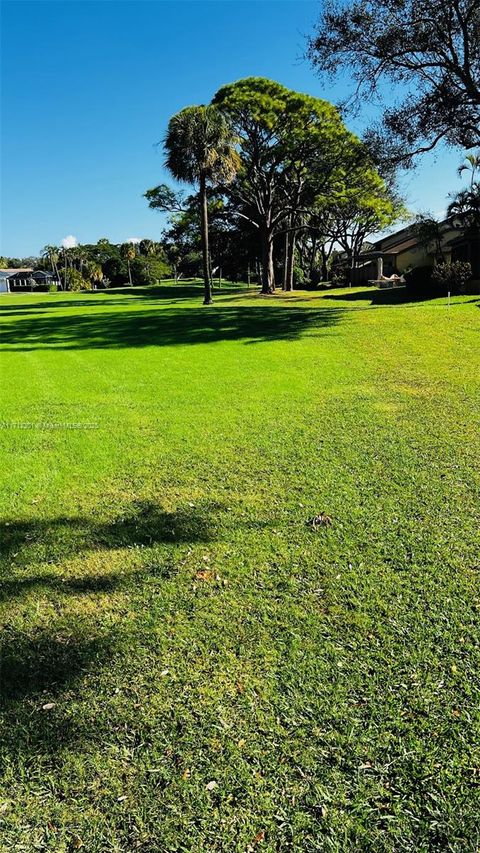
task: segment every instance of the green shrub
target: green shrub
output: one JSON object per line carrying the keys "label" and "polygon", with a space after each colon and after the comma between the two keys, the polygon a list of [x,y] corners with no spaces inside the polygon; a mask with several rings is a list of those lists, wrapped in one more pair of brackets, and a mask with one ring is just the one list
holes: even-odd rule
{"label": "green shrub", "polygon": [[298,265],[294,265],[293,271],[293,275],[294,281],[295,286],[303,285],[305,282],[305,275],[304,271],[302,267]]}
{"label": "green shrub", "polygon": [[460,261],[455,262],[447,262],[436,265],[432,272],[432,282],[436,285],[454,294],[462,293],[466,284],[472,276],[471,263]]}
{"label": "green shrub", "polygon": [[346,270],[341,268],[339,268],[331,272],[330,282],[330,286],[334,288],[339,287],[345,287],[348,283],[348,274]]}
{"label": "green shrub", "polygon": [[92,282],[83,278],[80,272],[74,268],[66,270],[66,277],[64,273],[64,276],[66,283],[66,289],[74,292],[78,292],[84,290],[92,290]]}
{"label": "green shrub", "polygon": [[53,283],[52,283],[48,285],[48,292],[51,293],[56,293],[58,290],[58,285]]}
{"label": "green shrub", "polygon": [[404,276],[407,288],[413,295],[417,295],[419,297],[434,295],[434,287],[432,284],[432,266],[419,266],[404,272]]}

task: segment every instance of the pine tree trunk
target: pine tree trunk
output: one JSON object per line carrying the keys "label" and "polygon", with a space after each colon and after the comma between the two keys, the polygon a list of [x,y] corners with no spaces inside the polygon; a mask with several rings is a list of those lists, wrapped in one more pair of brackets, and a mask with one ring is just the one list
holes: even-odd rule
{"label": "pine tree trunk", "polygon": [[286,291],[293,291],[293,273],[294,267],[295,245],[295,232],[291,231],[289,234],[289,247],[287,268],[286,287]]}
{"label": "pine tree trunk", "polygon": [[204,299],[203,304],[208,305],[212,303],[211,281],[210,277],[209,260],[208,211],[206,185],[206,179],[204,174],[202,173],[200,180],[201,221],[201,237],[203,261],[204,293]]}
{"label": "pine tree trunk", "polygon": [[273,258],[273,235],[268,227],[265,227],[262,232],[262,288],[261,290],[262,294],[272,294],[275,290],[275,282]]}
{"label": "pine tree trunk", "polygon": [[287,230],[284,237],[284,258],[283,279],[283,283],[282,288],[285,292],[287,290],[288,274],[289,244],[289,233]]}
{"label": "pine tree trunk", "polygon": [[[309,278],[310,284],[313,280],[313,277],[315,268],[315,264],[317,249],[317,237],[313,236],[312,240],[312,244],[310,260],[309,271]],[[323,268],[322,270],[322,276],[323,274]]]}

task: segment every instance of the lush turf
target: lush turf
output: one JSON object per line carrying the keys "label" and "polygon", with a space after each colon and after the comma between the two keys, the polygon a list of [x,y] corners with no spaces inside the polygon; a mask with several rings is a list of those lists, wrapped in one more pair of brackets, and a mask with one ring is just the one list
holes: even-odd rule
{"label": "lush turf", "polygon": [[[225,290],[212,308],[202,309],[199,289],[182,287],[133,292],[3,297],[2,439],[2,691],[0,843],[1,851],[87,851],[227,853],[254,851],[477,851],[480,840],[479,361],[480,307],[474,297],[402,305],[402,295],[355,291],[267,299]],[[334,519],[331,527],[314,532],[304,522],[323,509]]]}

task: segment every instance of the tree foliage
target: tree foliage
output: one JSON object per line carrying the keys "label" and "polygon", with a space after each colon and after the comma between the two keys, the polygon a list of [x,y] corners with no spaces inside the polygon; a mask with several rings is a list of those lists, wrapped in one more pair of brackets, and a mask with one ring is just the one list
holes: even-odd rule
{"label": "tree foliage", "polygon": [[444,240],[444,227],[432,214],[427,213],[418,215],[414,223],[413,231],[418,240],[420,246],[438,262],[444,262],[444,256],[443,248]]}
{"label": "tree foliage", "polygon": [[79,270],[74,267],[71,267],[61,272],[64,289],[76,292],[84,290],[92,290],[92,283],[90,280],[83,277]]}
{"label": "tree foliage", "polygon": [[229,119],[239,140],[240,164],[236,180],[231,184],[228,194],[238,216],[246,218],[257,227],[261,241],[263,274],[262,289],[265,294],[275,290],[274,260],[273,256],[275,236],[282,232],[297,230],[303,215],[307,216],[316,196],[327,189],[339,164],[344,163],[346,158],[360,156],[360,143],[345,127],[336,108],[328,102],[290,90],[278,83],[264,78],[247,78],[221,88],[212,100]]}
{"label": "tree foliage", "polygon": [[[384,132],[394,135],[408,147],[408,154],[432,148],[441,140],[469,149],[480,143],[480,0],[354,0],[327,0],[314,36],[309,40],[309,56],[319,71],[333,75],[348,66],[357,82],[357,96],[371,98],[389,92],[383,122]],[[402,100],[392,106],[391,83],[396,84]]]}
{"label": "tree foliage", "polygon": [[450,203],[447,209],[447,217],[458,227],[473,231],[480,231],[480,182],[473,182],[468,189],[459,191]]}
{"label": "tree foliage", "polygon": [[458,294],[463,292],[465,286],[472,276],[471,263],[460,261],[455,262],[448,262],[440,263],[434,266],[431,277],[433,283],[449,291],[453,294]]}
{"label": "tree foliage", "polygon": [[351,267],[355,266],[360,252],[367,238],[374,233],[385,230],[406,213],[402,202],[372,167],[365,164],[361,166],[354,166],[352,170],[338,169],[337,181],[327,196],[322,196],[318,201],[320,212],[324,213],[322,222],[323,234],[340,245],[347,256]]}
{"label": "tree foliage", "polygon": [[[165,165],[176,180],[198,185],[200,206],[204,288],[204,305],[212,302],[209,246],[207,184],[227,184],[233,179],[239,164],[238,155],[234,146],[236,141],[231,125],[222,112],[212,105],[202,106],[187,107],[172,117],[169,123],[164,143],[166,158]],[[172,205],[176,194],[162,186],[146,192],[152,207],[161,207],[161,198]]]}

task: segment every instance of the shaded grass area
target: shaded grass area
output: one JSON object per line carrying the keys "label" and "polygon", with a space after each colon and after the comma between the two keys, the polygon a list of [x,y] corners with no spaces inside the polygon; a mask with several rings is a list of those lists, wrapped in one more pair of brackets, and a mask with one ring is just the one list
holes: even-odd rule
{"label": "shaded grass area", "polygon": [[119,303],[124,310],[86,312],[75,315],[54,311],[32,314],[28,311],[13,320],[5,327],[2,337],[3,346],[16,350],[24,350],[48,348],[80,349],[121,347],[168,346],[215,343],[224,340],[241,340],[247,342],[275,340],[292,340],[311,328],[317,332],[336,325],[342,317],[343,309],[311,310],[290,306],[286,307],[258,306],[253,307],[222,305],[201,313],[196,306],[183,308],[180,318],[177,307],[166,308],[156,303],[153,310],[151,303],[139,312]]}
{"label": "shaded grass area", "polygon": [[[479,307],[467,298],[412,305],[376,305],[371,293],[302,294],[268,301],[234,292],[219,296],[213,309],[205,310],[184,291],[158,288],[147,292],[11,298],[6,305],[3,344],[3,472],[0,605],[2,626],[0,847],[10,850],[99,851],[347,851],[476,850],[479,843],[480,748],[479,525]],[[320,510],[332,515],[333,527],[313,532],[306,520]]]}

